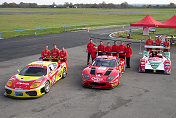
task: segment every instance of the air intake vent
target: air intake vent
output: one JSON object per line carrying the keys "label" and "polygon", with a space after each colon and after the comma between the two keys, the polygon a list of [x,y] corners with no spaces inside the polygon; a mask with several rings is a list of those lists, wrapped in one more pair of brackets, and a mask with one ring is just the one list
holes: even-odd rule
{"label": "air intake vent", "polygon": [[95,75],[95,69],[97,68],[93,67],[92,66],[90,73],[91,75]]}
{"label": "air intake vent", "polygon": [[104,75],[107,76],[109,76],[113,69],[109,68],[111,69],[108,69]]}

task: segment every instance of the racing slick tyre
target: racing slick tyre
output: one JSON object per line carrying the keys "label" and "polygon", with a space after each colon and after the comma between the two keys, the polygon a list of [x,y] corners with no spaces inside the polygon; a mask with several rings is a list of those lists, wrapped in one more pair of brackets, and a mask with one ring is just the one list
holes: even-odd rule
{"label": "racing slick tyre", "polygon": [[66,69],[66,68],[63,69],[62,78],[65,78],[67,74]]}
{"label": "racing slick tyre", "polygon": [[168,73],[164,72],[164,74],[169,75],[171,74],[171,70],[170,72],[166,72]]}
{"label": "racing slick tyre", "polygon": [[44,91],[46,93],[48,93],[50,90],[50,82],[48,80],[45,84]]}
{"label": "racing slick tyre", "polygon": [[141,73],[141,69],[139,68],[138,72]]}
{"label": "racing slick tyre", "polygon": [[126,68],[125,63],[124,65],[124,71],[122,72],[125,72]]}

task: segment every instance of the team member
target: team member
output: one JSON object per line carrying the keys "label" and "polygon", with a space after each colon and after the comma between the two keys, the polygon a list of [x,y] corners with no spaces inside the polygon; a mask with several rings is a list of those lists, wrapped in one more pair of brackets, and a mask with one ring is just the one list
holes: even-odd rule
{"label": "team member", "polygon": [[[151,39],[150,35],[149,37],[146,41],[146,45],[151,46],[153,46],[153,39]],[[153,49],[149,48],[145,48],[148,50],[146,51],[151,51]]]}
{"label": "team member", "polygon": [[157,46],[161,46],[162,42],[160,37],[162,36],[159,36],[155,41],[155,45]]}
{"label": "team member", "polygon": [[45,59],[50,57],[50,50],[48,50],[48,45],[46,45],[44,50],[42,51],[41,56],[44,62],[45,61],[49,61],[49,59]]}
{"label": "team member", "polygon": [[92,49],[91,50],[91,51],[92,63],[93,61],[96,57],[97,53],[96,45],[93,45]]}
{"label": "team member", "polygon": [[[51,51],[51,57],[54,58],[59,58],[60,54],[59,55],[59,50],[56,45],[57,44],[53,44],[53,49]],[[56,62],[60,59],[52,59],[53,62]]]}
{"label": "team member", "polygon": [[[98,47],[98,51],[105,51],[105,46],[104,46],[102,41],[100,41],[100,45]],[[98,55],[103,55],[103,53],[101,52],[99,52]]]}
{"label": "team member", "polygon": [[125,46],[123,41],[121,41],[121,45],[119,45],[119,58],[121,58],[125,59],[125,56],[126,46]]}
{"label": "team member", "polygon": [[[105,51],[111,52],[112,51],[112,47],[110,46],[110,42],[108,42],[106,48],[105,46]],[[107,53],[105,54],[110,56],[111,54],[112,53]]]}
{"label": "team member", "polygon": [[[166,40],[163,44],[163,45],[165,48],[169,48],[170,46],[170,42],[167,38]],[[164,52],[169,52],[169,49],[164,49]]]}
{"label": "team member", "polygon": [[127,68],[130,68],[130,60],[132,53],[132,49],[129,44],[127,44],[126,53],[126,60]]}
{"label": "team member", "polygon": [[[157,46],[161,46],[162,42],[160,38],[162,36],[159,36],[155,41],[155,45]],[[155,49],[159,52],[160,52],[161,49]]]}
{"label": "team member", "polygon": [[[118,52],[118,48],[119,48],[116,41],[114,41],[114,45],[112,47],[112,52]],[[114,53],[113,56],[117,56],[117,53]]]}
{"label": "team member", "polygon": [[87,45],[87,50],[88,54],[87,61],[87,66],[91,55],[91,51],[93,47],[94,44],[91,38],[90,41]]}
{"label": "team member", "polygon": [[62,62],[66,62],[67,64],[67,52],[64,47],[63,47],[61,51],[60,50],[60,54],[59,58],[60,56],[60,61]]}

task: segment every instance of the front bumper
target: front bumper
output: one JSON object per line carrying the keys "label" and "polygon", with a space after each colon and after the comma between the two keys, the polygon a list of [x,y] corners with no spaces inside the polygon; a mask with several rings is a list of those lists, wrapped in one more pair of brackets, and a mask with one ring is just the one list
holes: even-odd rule
{"label": "front bumper", "polygon": [[26,90],[18,90],[10,88],[6,86],[5,87],[5,95],[8,96],[19,98],[34,98],[39,97],[45,94],[45,92],[43,90],[44,86],[34,89]]}
{"label": "front bumper", "polygon": [[82,80],[82,83],[84,87],[98,88],[114,88],[119,85],[119,81],[113,83],[107,82],[94,82],[90,81]]}

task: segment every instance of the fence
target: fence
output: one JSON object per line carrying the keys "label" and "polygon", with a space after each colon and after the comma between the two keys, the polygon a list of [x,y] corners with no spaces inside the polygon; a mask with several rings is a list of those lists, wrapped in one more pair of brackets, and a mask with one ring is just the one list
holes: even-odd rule
{"label": "fence", "polygon": [[53,30],[56,29],[62,29],[64,30],[59,32],[65,32],[69,30],[78,30],[78,28],[85,27],[87,30],[88,28],[88,24],[83,24],[81,25],[74,25],[68,26],[54,27],[41,28],[31,29],[20,30],[6,31],[1,31],[0,34],[0,39],[2,39],[4,37],[9,37],[7,36],[3,36],[2,38],[2,34],[7,33],[8,33],[8,34],[13,32],[17,32],[19,37],[20,37],[21,33],[21,32],[28,31],[26,32],[31,31],[36,31],[34,32],[30,35],[34,34],[32,35],[37,35],[40,30],[49,30],[50,28],[50,33],[53,33]]}

